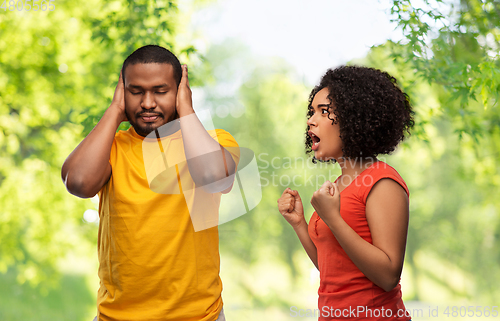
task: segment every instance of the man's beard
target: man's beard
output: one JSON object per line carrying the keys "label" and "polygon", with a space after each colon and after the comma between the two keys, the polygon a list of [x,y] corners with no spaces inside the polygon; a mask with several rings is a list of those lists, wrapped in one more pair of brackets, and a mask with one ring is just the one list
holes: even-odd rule
{"label": "man's beard", "polygon": [[[154,130],[159,127],[154,125],[158,122],[152,123],[148,123],[144,125],[139,125],[133,118],[129,116],[129,112],[125,111],[126,117],[129,122],[136,132],[138,134],[141,136],[145,137]],[[141,115],[145,113],[157,115],[159,118],[164,119],[164,115],[161,113],[153,113],[145,111],[140,111],[142,112],[137,113],[135,119],[137,119],[142,116]]]}

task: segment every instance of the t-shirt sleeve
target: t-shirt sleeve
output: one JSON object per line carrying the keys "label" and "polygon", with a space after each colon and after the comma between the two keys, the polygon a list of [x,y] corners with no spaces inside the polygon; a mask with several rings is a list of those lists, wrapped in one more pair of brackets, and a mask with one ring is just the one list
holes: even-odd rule
{"label": "t-shirt sleeve", "polygon": [[[113,174],[113,169],[116,163],[117,151],[117,135],[119,134],[115,134],[115,138],[113,140],[112,146],[111,146],[109,162],[111,166],[112,170],[111,175]],[[111,176],[110,178],[103,186],[97,194],[100,199],[101,197],[101,195],[104,189],[109,183],[110,179],[111,181]]]}
{"label": "t-shirt sleeve", "polygon": [[232,135],[226,131],[221,129],[216,129],[217,141],[218,139],[219,144],[225,148],[231,155],[237,167],[240,157],[240,152],[238,143],[236,141]]}
{"label": "t-shirt sleeve", "polygon": [[362,177],[361,186],[359,190],[359,196],[365,205],[367,198],[373,187],[376,183],[382,179],[387,178],[391,179],[398,183],[405,191],[409,198],[409,191],[407,185],[397,171],[393,168],[385,163],[378,164],[380,165],[375,164],[374,168],[368,173]]}

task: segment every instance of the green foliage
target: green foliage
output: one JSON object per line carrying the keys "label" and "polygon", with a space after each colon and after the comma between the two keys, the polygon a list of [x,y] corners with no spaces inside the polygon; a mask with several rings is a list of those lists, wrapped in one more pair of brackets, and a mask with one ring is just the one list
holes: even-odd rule
{"label": "green foliage", "polygon": [[411,66],[424,81],[441,86],[443,93],[440,98],[445,102],[441,106],[443,113],[453,119],[456,131],[461,135],[467,133],[476,140],[486,134],[491,134],[492,130],[498,126],[498,104],[500,85],[500,57],[498,53],[500,46],[500,2],[491,0],[480,1],[472,0],[465,0],[446,6],[442,0],[431,1],[424,0],[425,8],[415,8],[409,0],[394,0],[391,12],[405,36],[393,52],[392,56],[395,62]]}
{"label": "green foliage", "polygon": [[0,319],[8,321],[43,321],[92,320],[95,315],[95,298],[88,290],[85,277],[80,275],[67,275],[63,276],[59,285],[48,291],[41,297],[39,291],[27,284],[22,285],[17,282],[15,272],[11,271],[5,274],[0,274],[0,304]]}

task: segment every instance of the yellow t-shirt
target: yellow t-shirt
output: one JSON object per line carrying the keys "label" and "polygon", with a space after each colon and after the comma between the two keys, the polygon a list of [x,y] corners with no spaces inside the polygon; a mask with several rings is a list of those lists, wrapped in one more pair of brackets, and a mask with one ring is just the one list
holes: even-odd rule
{"label": "yellow t-shirt", "polygon": [[[222,308],[222,283],[219,276],[220,264],[218,245],[218,230],[217,226],[195,232],[184,194],[162,194],[153,192],[149,185],[144,164],[142,146],[144,138],[136,133],[132,127],[128,130],[118,132],[115,136],[110,155],[112,173],[109,182],[100,190],[98,250],[100,287],[98,291],[98,320],[128,321],[185,320],[209,321],[216,320]],[[184,155],[181,132],[180,131],[161,139],[162,145],[170,149],[175,148],[177,153]],[[223,147],[238,147],[237,143],[231,135],[224,130],[208,131]],[[177,175],[171,179],[177,183],[189,173],[187,164],[182,162],[175,166]],[[235,149],[228,149],[237,165],[239,156]],[[220,193],[213,194],[214,202],[217,206],[220,199]]]}

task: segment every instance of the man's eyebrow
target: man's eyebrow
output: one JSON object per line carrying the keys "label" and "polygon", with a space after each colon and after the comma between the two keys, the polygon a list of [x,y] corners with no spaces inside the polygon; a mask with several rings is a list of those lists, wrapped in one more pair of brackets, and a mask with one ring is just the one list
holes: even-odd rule
{"label": "man's eyebrow", "polygon": [[[164,84],[160,84],[160,85],[153,86],[154,89],[167,87],[168,89],[169,85],[165,83]],[[136,89],[143,89],[143,87],[138,85],[129,84],[129,86],[128,87]]]}
{"label": "man's eyebrow", "polygon": [[320,108],[325,107],[329,108],[332,106],[329,104],[318,104],[316,108]]}
{"label": "man's eyebrow", "polygon": [[158,86],[153,86],[153,88],[158,88],[169,87],[169,85],[165,83],[164,84],[156,85]]}

